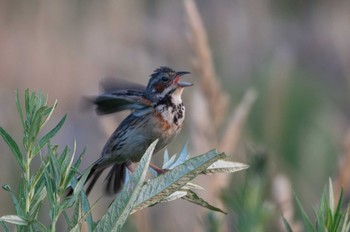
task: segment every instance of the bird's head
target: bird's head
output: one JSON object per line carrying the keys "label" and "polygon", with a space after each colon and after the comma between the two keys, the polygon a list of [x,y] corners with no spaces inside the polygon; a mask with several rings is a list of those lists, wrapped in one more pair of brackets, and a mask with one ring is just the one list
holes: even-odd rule
{"label": "bird's head", "polygon": [[163,98],[168,95],[178,95],[180,98],[184,87],[188,87],[194,85],[188,82],[182,81],[182,76],[186,74],[190,74],[190,72],[180,71],[182,72],[177,72],[172,69],[168,67],[161,67],[156,69],[151,76],[145,91],[145,96],[149,99],[153,101],[157,101]]}

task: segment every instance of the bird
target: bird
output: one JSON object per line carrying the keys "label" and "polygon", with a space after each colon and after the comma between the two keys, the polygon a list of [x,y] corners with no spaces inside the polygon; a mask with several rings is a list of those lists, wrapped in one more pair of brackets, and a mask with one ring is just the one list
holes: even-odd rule
{"label": "bird", "polygon": [[[92,165],[89,173],[85,182],[87,196],[91,192],[97,180],[106,168],[111,168],[105,179],[105,192],[109,195],[117,194],[122,188],[125,183],[127,169],[133,171],[132,163],[138,163],[146,150],[152,142],[158,139],[154,152],[156,154],[174,139],[178,135],[182,128],[185,117],[185,107],[182,100],[182,95],[184,88],[194,85],[189,82],[183,81],[183,76],[191,73],[184,71],[177,72],[165,65],[154,70],[149,79],[147,86],[141,85],[126,81],[110,78],[106,78],[101,84],[104,92],[98,96],[88,100],[95,105],[96,114],[102,115],[114,113],[126,110],[131,110],[130,114],[125,118],[111,135],[102,150],[101,156]],[[151,164],[150,165],[159,175],[166,171]]]}

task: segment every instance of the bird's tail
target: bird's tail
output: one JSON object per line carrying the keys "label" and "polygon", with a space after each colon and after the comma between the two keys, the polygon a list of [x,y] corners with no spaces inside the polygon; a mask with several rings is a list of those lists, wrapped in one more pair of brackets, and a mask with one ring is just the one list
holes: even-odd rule
{"label": "bird's tail", "polygon": [[[107,194],[111,195],[119,192],[123,186],[125,182],[126,176],[126,168],[128,164],[128,162],[127,162],[119,164],[119,163],[114,164],[107,176],[105,181],[107,182],[105,190]],[[102,166],[98,159],[95,163],[90,170],[90,171],[84,184],[85,185],[87,186],[85,191],[88,196],[96,182],[101,175],[102,173],[109,166],[103,165]],[[73,192],[73,188],[69,187],[66,192],[66,196],[70,196]],[[80,176],[76,178],[78,182],[80,180],[82,176]]]}
{"label": "bird's tail", "polygon": [[116,164],[112,167],[107,176],[105,180],[107,182],[105,188],[106,193],[110,195],[117,194],[122,188],[126,180],[126,174],[127,170],[126,170],[128,163],[127,162],[120,164]]}

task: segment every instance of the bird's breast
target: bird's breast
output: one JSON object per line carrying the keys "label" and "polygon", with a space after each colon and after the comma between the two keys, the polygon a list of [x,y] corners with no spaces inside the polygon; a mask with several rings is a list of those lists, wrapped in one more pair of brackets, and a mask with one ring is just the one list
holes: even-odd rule
{"label": "bird's breast", "polygon": [[155,111],[155,115],[161,127],[165,130],[176,131],[180,128],[181,128],[184,120],[185,114],[185,108],[183,104],[184,103],[181,103],[176,105],[174,104],[170,106],[168,105],[158,105]]}

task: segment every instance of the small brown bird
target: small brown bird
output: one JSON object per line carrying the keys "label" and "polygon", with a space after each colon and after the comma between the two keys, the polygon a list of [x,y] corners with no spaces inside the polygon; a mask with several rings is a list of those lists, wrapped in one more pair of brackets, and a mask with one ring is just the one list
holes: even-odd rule
{"label": "small brown bird", "polygon": [[[159,140],[155,149],[154,153],[156,153],[170,143],[181,130],[185,116],[185,108],[181,96],[185,87],[191,86],[194,84],[182,81],[182,76],[190,72],[177,72],[168,67],[160,67],[151,74],[147,87],[127,82],[121,83],[117,81],[110,79],[101,84],[105,92],[92,100],[96,107],[97,114],[108,114],[126,110],[132,110],[130,115],[124,119],[108,140],[102,151],[102,156],[93,164],[86,181],[87,186],[86,193],[89,194],[95,183],[105,169],[111,166],[113,166],[107,176],[106,192],[110,194],[118,193],[121,189],[125,181],[127,168],[132,171],[132,162],[139,162],[142,156],[151,143],[157,139]],[[159,174],[165,171],[151,165]]]}

